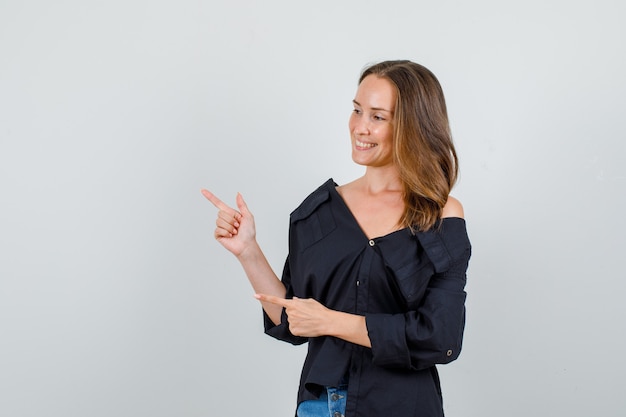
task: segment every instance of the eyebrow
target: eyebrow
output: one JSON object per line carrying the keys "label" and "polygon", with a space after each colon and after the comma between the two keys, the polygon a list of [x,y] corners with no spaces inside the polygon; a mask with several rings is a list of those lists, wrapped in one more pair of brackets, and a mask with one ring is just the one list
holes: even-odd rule
{"label": "eyebrow", "polygon": [[[387,112],[391,114],[393,114],[393,111],[386,109],[378,107],[372,107],[371,110],[378,111],[383,111]],[[353,100],[353,103],[360,107],[362,107],[362,105],[358,102],[355,100]]]}

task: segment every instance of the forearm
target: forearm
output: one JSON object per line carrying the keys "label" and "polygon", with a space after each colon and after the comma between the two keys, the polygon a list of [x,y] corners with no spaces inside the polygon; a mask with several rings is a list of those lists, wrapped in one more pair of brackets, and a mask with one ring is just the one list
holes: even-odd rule
{"label": "forearm", "polygon": [[329,309],[314,299],[302,299],[295,297],[288,299],[257,292],[256,298],[266,305],[274,305],[285,309],[289,323],[289,329],[292,335],[307,338],[325,336],[332,336],[349,342],[371,348],[371,342],[368,333],[365,317],[357,315]]}
{"label": "forearm", "polygon": [[352,343],[367,347],[371,347],[371,342],[368,333],[365,317],[353,314],[331,310],[330,317],[328,323],[328,335],[336,337]]}
{"label": "forearm", "polygon": [[[243,251],[237,257],[243,268],[250,282],[255,293],[267,294],[283,298],[285,297],[286,290],[283,284],[274,272],[262,251],[256,241]],[[279,325],[281,320],[282,307],[266,302],[262,302],[263,308],[274,324]]]}

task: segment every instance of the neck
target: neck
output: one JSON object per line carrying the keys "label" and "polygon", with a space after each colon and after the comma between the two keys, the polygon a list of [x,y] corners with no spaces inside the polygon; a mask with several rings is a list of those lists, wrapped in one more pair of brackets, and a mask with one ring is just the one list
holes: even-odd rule
{"label": "neck", "polygon": [[384,191],[401,191],[403,189],[398,170],[395,166],[388,166],[384,167],[367,167],[366,171],[362,179],[364,185],[369,192],[373,194]]}

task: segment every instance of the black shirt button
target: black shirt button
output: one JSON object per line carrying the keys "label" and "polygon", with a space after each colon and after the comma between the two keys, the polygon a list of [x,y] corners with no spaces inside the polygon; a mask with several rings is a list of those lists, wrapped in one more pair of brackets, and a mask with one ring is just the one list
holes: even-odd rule
{"label": "black shirt button", "polygon": [[446,354],[448,357],[452,356],[453,352],[452,350],[448,350],[446,353]]}
{"label": "black shirt button", "polygon": [[375,241],[373,240],[369,240],[369,245],[373,247],[375,245]]}

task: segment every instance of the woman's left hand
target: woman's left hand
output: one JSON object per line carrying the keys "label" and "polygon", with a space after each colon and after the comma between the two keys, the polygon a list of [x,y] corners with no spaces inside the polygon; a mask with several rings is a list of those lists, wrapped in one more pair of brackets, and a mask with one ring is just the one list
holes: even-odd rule
{"label": "woman's left hand", "polygon": [[329,328],[333,311],[327,308],[317,301],[311,298],[307,299],[300,299],[295,297],[292,299],[286,299],[269,295],[261,294],[255,294],[255,298],[261,301],[284,307],[288,318],[290,332],[295,336],[306,337],[315,337],[329,335]]}

